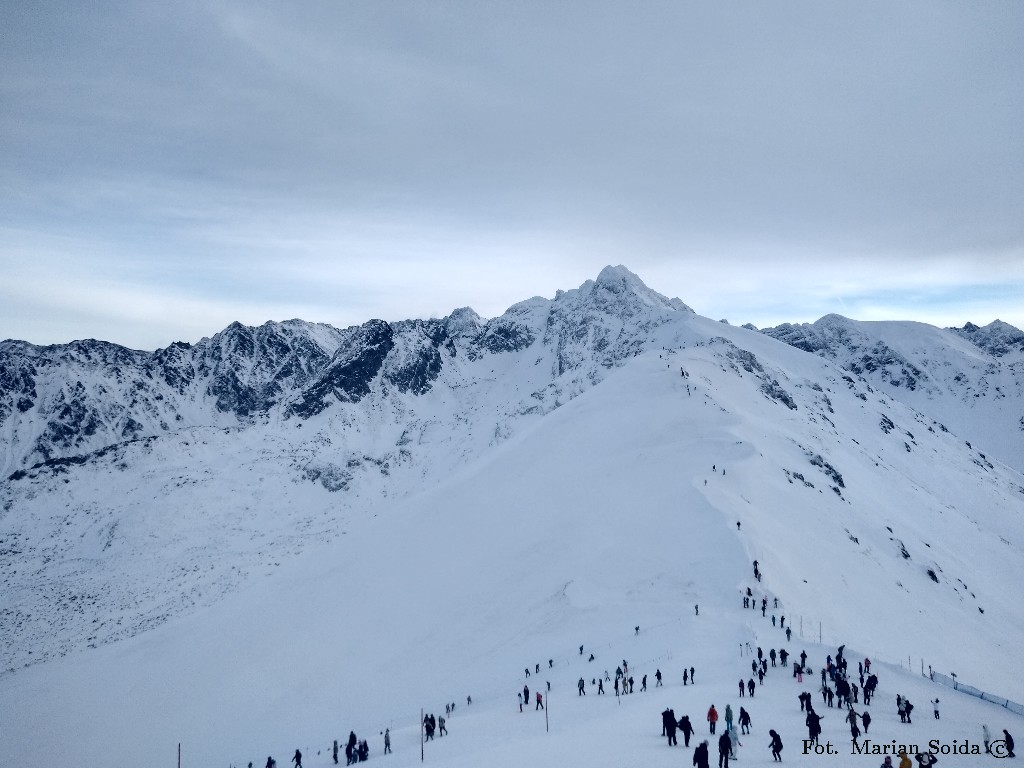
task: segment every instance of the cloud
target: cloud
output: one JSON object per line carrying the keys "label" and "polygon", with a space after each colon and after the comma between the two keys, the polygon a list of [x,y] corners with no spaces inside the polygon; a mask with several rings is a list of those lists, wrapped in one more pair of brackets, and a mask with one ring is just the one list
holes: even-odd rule
{"label": "cloud", "polygon": [[[491,315],[522,298],[577,285],[609,263],[626,263],[660,292],[676,294],[699,311],[749,320],[794,319],[843,307],[888,308],[901,317],[942,305],[974,319],[979,286],[1010,286],[1008,294],[988,289],[987,300],[1019,307],[1024,201],[1024,60],[1019,55],[1024,5],[865,2],[848,6],[745,2],[710,5],[524,2],[502,5],[304,3],[301,8],[227,0],[167,6],[99,4],[13,7],[0,54],[0,196],[0,268],[33,261],[50,266],[19,282],[17,325],[31,339],[51,336],[65,310],[45,297],[45,280],[68,275],[106,298],[85,308],[69,291],[63,338],[97,326],[82,324],[146,295],[219,323],[218,305],[237,308],[245,316],[314,313],[331,323],[443,313],[463,303]],[[172,338],[182,313],[165,312],[162,320],[135,315],[156,339]]]}

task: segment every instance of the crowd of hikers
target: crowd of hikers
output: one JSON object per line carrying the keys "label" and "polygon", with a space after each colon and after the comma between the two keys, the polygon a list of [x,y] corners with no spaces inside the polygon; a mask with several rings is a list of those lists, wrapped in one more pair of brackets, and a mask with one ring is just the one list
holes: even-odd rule
{"label": "crowd of hikers", "polygon": [[[872,671],[869,657],[858,662],[855,676],[844,654],[846,645],[839,645],[834,657],[828,654],[820,670],[820,688],[823,708],[846,710],[840,719],[849,726],[850,738],[855,741],[868,734],[872,719],[869,708],[878,685],[878,675]],[[742,745],[739,736],[751,734],[751,715],[743,705],[736,714],[729,703],[721,713],[712,702],[704,717],[711,738],[717,735],[718,767],[728,768],[730,760],[736,760],[736,748]],[[739,698],[753,698],[773,667],[789,667],[791,654],[784,648],[770,648],[766,655],[760,646],[755,651],[748,642],[751,659],[750,674],[739,677],[737,688]],[[607,672],[591,676],[590,685],[597,695],[605,695],[604,682],[610,682],[616,697],[634,694],[635,680],[627,659],[616,666],[614,678]],[[682,732],[684,748],[698,732],[688,714],[677,717],[673,707],[661,712],[662,734],[669,746],[678,746],[677,733]],[[805,746],[820,746],[821,722],[826,717],[815,710],[811,691],[802,690],[797,697],[807,731]],[[359,740],[351,731],[343,751],[348,765],[369,759],[369,747],[366,740]],[[422,722],[422,743],[447,734],[445,717],[426,714]],[[693,768],[710,768],[710,740],[704,739],[695,745],[692,760]],[[748,586],[743,597],[743,608],[759,610],[766,619],[770,599],[762,595],[759,601]],[[792,661],[792,676],[800,685],[804,675],[814,675],[804,650]],[[897,714],[901,723],[911,724],[914,706],[902,693],[895,696]],[[784,745],[778,730],[768,729],[770,740],[766,746],[775,761],[781,762]],[[900,750],[898,767],[887,755],[880,768],[914,768],[909,755]],[[1003,730],[1001,756],[1014,757],[1014,741],[1008,730]],[[525,683],[517,694],[520,713],[531,704],[529,683]],[[788,642],[793,633],[782,615],[779,621],[773,613],[771,625],[783,631]],[[916,753],[917,766],[929,766],[938,761],[933,753]],[[695,684],[695,668],[691,666],[682,670],[683,686]],[[991,752],[993,743],[987,726],[982,725],[985,753]],[[544,710],[544,693],[534,690],[534,711]],[[587,679],[582,675],[577,682],[577,697],[587,696]],[[391,752],[390,729],[383,732],[383,755]],[[297,768],[302,768],[302,753],[297,748],[291,762]],[[661,668],[654,671],[655,688],[664,686]],[[935,719],[940,719],[939,698],[930,701]],[[760,583],[762,572],[756,559],[753,564],[755,578]],[[647,692],[647,673],[641,676],[639,692]],[[339,743],[333,742],[333,761],[339,763]],[[450,716],[455,711],[455,703],[445,703],[445,714]],[[265,768],[276,768],[276,761],[268,756]],[[535,678],[541,671],[541,663],[532,665]],[[584,663],[595,662],[595,655],[591,652]],[[778,609],[778,598],[772,598],[772,609]],[[585,656],[585,645],[579,645],[579,656]],[[532,677],[528,666],[523,669],[525,678]],[[548,659],[547,669],[554,668],[554,659]],[[546,691],[552,690],[550,682],[545,681]],[[639,635],[641,627],[635,626],[634,634]],[[725,722],[719,734],[719,722]],[[467,696],[467,706],[473,699]]]}

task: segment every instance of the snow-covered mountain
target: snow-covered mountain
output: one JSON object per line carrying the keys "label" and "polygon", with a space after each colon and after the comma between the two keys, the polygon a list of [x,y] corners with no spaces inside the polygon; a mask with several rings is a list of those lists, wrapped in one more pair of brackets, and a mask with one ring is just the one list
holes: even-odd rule
{"label": "snow-covered mountain", "polygon": [[691,312],[687,306],[651,291],[627,269],[610,267],[575,291],[560,292],[554,301],[532,299],[510,308],[503,316],[484,323],[470,308],[461,309],[440,320],[414,320],[390,324],[376,319],[346,330],[295,320],[249,328],[237,323],[193,346],[181,342],[149,354],[94,340],[44,347],[11,340],[0,342],[0,428],[3,475],[55,459],[75,457],[131,439],[163,435],[198,426],[244,426],[269,417],[308,419],[337,403],[357,403],[371,394],[378,401],[426,394],[442,376],[442,385],[464,387],[463,376],[482,377],[487,358],[521,350],[541,339],[547,368],[535,379],[543,387],[571,371],[594,380],[596,370],[612,366],[648,343],[647,332],[675,312]]}
{"label": "snow-covered mountain", "polygon": [[[1022,446],[1010,431],[989,433],[980,417],[1015,407],[1021,353],[1008,326],[952,332],[907,323],[859,324],[839,318],[768,334],[711,321],[653,291],[624,267],[610,267],[580,288],[522,302],[486,323],[467,308],[440,320],[374,321],[345,330],[293,321],[250,329],[235,324],[213,338],[148,354],[93,341],[45,349],[15,341],[0,344],[5,478],[0,489],[0,628],[3,634],[0,752],[17,764],[147,765],[182,740],[197,764],[261,764],[270,750],[285,764],[284,747],[321,749],[349,728],[376,733],[390,723],[410,763],[417,708],[473,697],[479,738],[443,764],[477,764],[493,740],[544,749],[503,719],[527,666],[550,659],[550,679],[576,735],[611,733],[634,721],[568,698],[578,678],[599,672],[575,652],[580,642],[594,650],[601,670],[622,658],[671,674],[676,696],[682,663],[701,669],[700,706],[733,696],[746,645],[780,646],[782,629],[740,603],[746,587],[771,600],[820,669],[823,639],[890,665],[955,670],[962,680],[1019,699],[1024,674],[991,661],[1011,655],[1024,639],[1024,611],[1012,586],[1024,584],[1024,477],[1011,464]],[[956,375],[976,376],[988,365],[987,396],[963,402]],[[533,751],[540,765],[565,765],[573,744],[562,739],[552,752]],[[631,763],[636,734],[613,747],[616,764],[651,764],[645,752]],[[487,762],[508,765],[523,757],[511,748]],[[757,559],[765,578],[754,581],[749,562]],[[901,690],[931,690],[908,678]],[[962,718],[982,717],[966,703]]]}
{"label": "snow-covered mountain", "polygon": [[824,358],[906,404],[941,421],[947,427],[1022,472],[1024,469],[1024,332],[997,320],[982,328],[968,322],[963,328],[940,329],[922,323],[856,321],[836,315],[829,315],[812,324],[783,325],[761,331],[791,345]]}

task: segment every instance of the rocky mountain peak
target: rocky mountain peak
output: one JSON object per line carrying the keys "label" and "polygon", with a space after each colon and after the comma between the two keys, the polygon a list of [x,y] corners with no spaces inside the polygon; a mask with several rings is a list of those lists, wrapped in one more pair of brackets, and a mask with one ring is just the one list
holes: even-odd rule
{"label": "rocky mountain peak", "polygon": [[453,337],[470,336],[474,336],[478,334],[485,321],[470,307],[463,307],[454,310],[444,321],[448,334]]}
{"label": "rocky mountain peak", "polygon": [[949,328],[950,331],[968,340],[976,346],[997,358],[1015,354],[1024,356],[1024,332],[1009,324],[997,319],[984,327],[980,327],[968,321],[962,328]]}
{"label": "rocky mountain peak", "polygon": [[595,281],[587,281],[580,287],[580,294],[588,299],[598,307],[610,311],[625,309],[631,314],[639,314],[648,309],[663,309],[692,312],[694,311],[677,298],[670,299],[648,287],[641,278],[622,265],[609,266],[603,268]]}

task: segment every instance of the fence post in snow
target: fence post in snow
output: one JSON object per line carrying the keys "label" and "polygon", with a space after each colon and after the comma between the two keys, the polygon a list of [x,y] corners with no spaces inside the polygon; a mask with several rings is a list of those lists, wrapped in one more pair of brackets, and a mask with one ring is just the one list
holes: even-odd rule
{"label": "fence post in snow", "polygon": [[421,763],[424,762],[424,713],[422,707],[421,709],[419,720],[420,727],[421,745]]}
{"label": "fence post in snow", "polygon": [[549,727],[548,714],[550,706],[551,697],[550,696],[550,691],[548,691],[546,705],[544,710],[545,712],[545,720],[546,732],[549,732]]}

